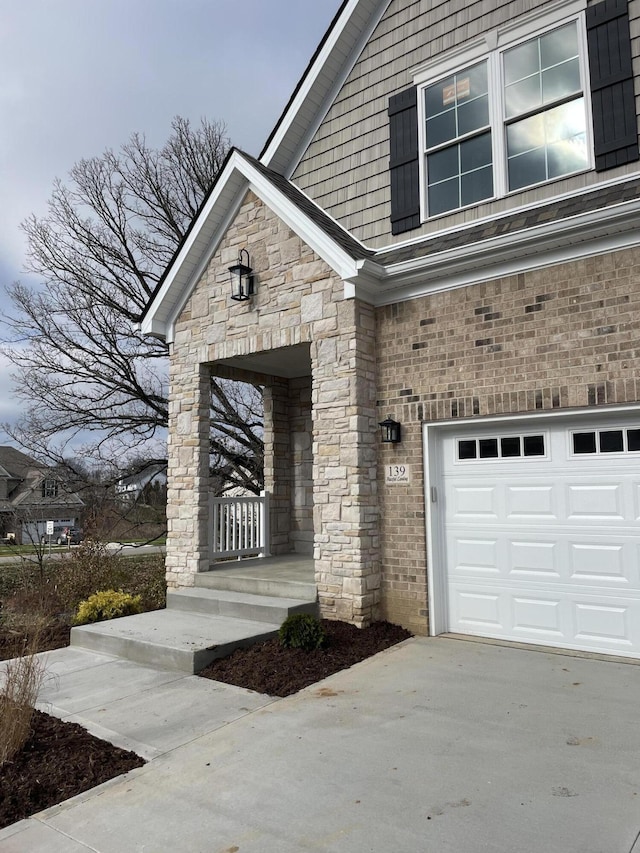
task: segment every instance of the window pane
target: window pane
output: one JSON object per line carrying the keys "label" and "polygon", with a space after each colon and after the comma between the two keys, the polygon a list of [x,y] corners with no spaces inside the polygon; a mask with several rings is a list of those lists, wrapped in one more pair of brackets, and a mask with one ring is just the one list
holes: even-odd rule
{"label": "window pane", "polygon": [[508,166],[509,180],[509,189],[513,190],[517,189],[541,182],[546,180],[546,168],[545,153],[544,149],[539,149],[534,151],[524,154],[509,160]]}
{"label": "window pane", "polygon": [[523,78],[539,72],[540,66],[538,40],[534,39],[504,53],[504,71],[506,84],[510,84]]}
{"label": "window pane", "polygon": [[584,99],[580,98],[573,101],[551,109],[544,113],[545,121],[545,134],[547,143],[552,143],[562,140],[568,140],[585,135],[585,122]]}
{"label": "window pane", "polygon": [[458,135],[462,136],[472,131],[480,129],[489,125],[489,117],[488,96],[485,95],[481,97],[464,104],[459,105],[458,110]]}
{"label": "window pane", "polygon": [[596,436],[595,432],[589,432],[585,433],[573,433],[573,449],[575,454],[588,454],[596,452]]}
{"label": "window pane", "polygon": [[487,65],[485,61],[474,66],[461,74],[457,75],[458,80],[459,104],[463,99],[459,96],[466,88],[461,84],[465,78],[468,79],[469,97],[474,98],[488,94],[488,84]]}
{"label": "window pane", "polygon": [[458,458],[462,460],[465,459],[476,459],[476,440],[460,440],[458,443]]}
{"label": "window pane", "polygon": [[542,73],[542,99],[544,103],[549,103],[553,101],[561,99],[575,93],[579,93],[581,88],[579,60],[577,58]]}
{"label": "window pane", "polygon": [[431,148],[453,139],[457,136],[456,128],[455,111],[451,109],[431,119],[427,119],[426,126],[426,144],[427,148]]}
{"label": "window pane", "polygon": [[509,190],[516,189],[586,168],[588,164],[585,124],[584,99],[580,98],[507,126],[507,151],[509,163]]}
{"label": "window pane", "polygon": [[449,90],[454,85],[455,77],[453,76],[434,85],[430,86],[425,89],[425,112],[428,117],[435,116],[445,111],[452,110],[454,106],[454,103],[445,98],[443,93]]}
{"label": "window pane", "polygon": [[510,118],[541,106],[542,100],[540,76],[536,74],[505,88],[505,99],[506,117]]}
{"label": "window pane", "polygon": [[545,452],[544,447],[544,436],[542,435],[524,436],[524,456],[543,456]]}
{"label": "window pane", "polygon": [[479,449],[481,458],[498,458],[498,442],[496,438],[492,438],[490,439],[479,439]]}
{"label": "window pane", "polygon": [[518,457],[521,455],[520,442],[520,438],[518,437],[501,438],[501,454],[503,458],[508,457]]}
{"label": "window pane", "polygon": [[459,180],[457,177],[429,187],[428,192],[428,199],[429,215],[432,216],[451,210],[458,208],[460,206],[459,197]]}
{"label": "window pane", "polygon": [[548,174],[549,178],[559,177],[568,173],[582,169],[587,167],[586,142],[585,136],[555,144],[549,147],[548,152]]}
{"label": "window pane", "polygon": [[586,168],[588,164],[584,110],[583,99],[579,99],[551,110],[545,115],[545,132],[548,144],[548,178],[556,177]]}
{"label": "window pane", "polygon": [[599,436],[600,446],[600,451],[604,453],[607,452],[622,452],[624,449],[623,438],[623,434],[622,430],[602,431]]}
{"label": "window pane", "polygon": [[493,172],[492,165],[484,168],[461,175],[460,190],[461,206],[469,205],[491,197],[493,196]]}
{"label": "window pane", "polygon": [[627,429],[627,434],[628,450],[633,452],[640,451],[640,429]]}
{"label": "window pane", "polygon": [[463,173],[476,169],[491,165],[492,159],[491,134],[487,133],[467,140],[460,144],[460,168]]}
{"label": "window pane", "polygon": [[427,158],[429,183],[434,184],[459,174],[459,149],[457,145],[453,145],[428,156]]}
{"label": "window pane", "polygon": [[507,152],[509,158],[544,146],[546,138],[545,131],[544,115],[536,115],[507,126]]}
{"label": "window pane", "polygon": [[551,32],[545,35],[540,38],[540,51],[541,67],[545,69],[571,58],[578,56],[578,51],[577,32],[575,23],[570,23]]}

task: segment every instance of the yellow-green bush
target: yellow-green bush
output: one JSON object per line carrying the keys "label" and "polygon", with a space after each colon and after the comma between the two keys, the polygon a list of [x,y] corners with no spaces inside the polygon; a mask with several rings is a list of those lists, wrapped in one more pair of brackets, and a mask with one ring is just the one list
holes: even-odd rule
{"label": "yellow-green bush", "polygon": [[141,595],[134,596],[121,590],[110,589],[97,592],[79,604],[74,621],[74,625],[81,625],[142,613]]}

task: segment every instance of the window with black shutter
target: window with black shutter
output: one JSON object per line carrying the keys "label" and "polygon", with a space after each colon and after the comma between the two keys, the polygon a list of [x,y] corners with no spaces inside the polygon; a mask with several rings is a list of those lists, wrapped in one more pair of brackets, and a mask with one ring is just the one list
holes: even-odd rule
{"label": "window with black shutter", "polygon": [[[573,7],[573,16],[558,21],[528,38],[522,27],[515,38],[508,29],[495,50],[483,54],[480,41],[471,60],[457,68],[449,67],[430,80],[427,66],[416,74],[416,85],[392,97],[389,101],[391,209],[392,234],[400,234],[420,226],[422,209],[426,218],[435,217],[595,168],[598,172],[640,159],[627,0],[603,0],[580,13]],[[593,129],[588,124],[590,100]]]}

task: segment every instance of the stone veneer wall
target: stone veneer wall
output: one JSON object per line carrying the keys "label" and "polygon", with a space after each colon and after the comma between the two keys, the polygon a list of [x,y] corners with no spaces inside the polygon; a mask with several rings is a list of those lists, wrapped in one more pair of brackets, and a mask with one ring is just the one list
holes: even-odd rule
{"label": "stone veneer wall", "polygon": [[[250,191],[232,224],[177,321],[171,360],[170,518],[167,545],[168,583],[173,586],[193,584],[193,572],[206,568],[207,538],[205,507],[208,502],[208,485],[203,473],[209,458],[206,443],[207,373],[219,360],[310,343],[312,377],[311,406],[313,453],[314,552],[320,604],[324,614],[363,625],[375,617],[380,585],[376,482],[375,329],[373,309],[354,300],[344,301],[341,279]],[[230,300],[228,267],[236,261],[240,248],[247,248],[256,277],[256,293],[249,303],[237,303]],[[283,433],[284,383],[273,383],[269,405],[273,407],[273,429]],[[302,421],[303,388],[297,388],[293,427]],[[280,464],[274,459],[269,463],[276,479]],[[282,451],[289,455],[292,451],[283,438]]]}
{"label": "stone veneer wall", "polygon": [[409,486],[385,486],[380,466],[382,587],[383,597],[382,616],[420,633],[428,631],[422,437],[422,422],[523,412],[535,413],[566,407],[584,407],[640,401],[638,358],[640,354],[640,251],[632,249],[521,274],[377,309],[377,328],[379,421],[391,414],[402,423],[403,437],[401,445],[382,448],[381,463],[403,462],[411,465],[412,481]]}

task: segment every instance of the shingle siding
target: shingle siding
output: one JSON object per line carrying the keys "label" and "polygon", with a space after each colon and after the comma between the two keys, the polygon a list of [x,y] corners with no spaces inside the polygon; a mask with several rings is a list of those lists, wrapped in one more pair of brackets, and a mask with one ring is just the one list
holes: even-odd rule
{"label": "shingle siding", "polygon": [[[390,219],[388,98],[411,85],[410,70],[444,52],[522,15],[544,6],[547,0],[480,0],[471,4],[453,0],[437,3],[425,1],[393,0],[318,130],[293,176],[294,182],[358,238],[375,249],[395,241],[430,233],[557,195],[637,170],[633,163],[602,173],[588,172],[434,220],[406,234],[392,238]],[[640,76],[640,0],[630,0],[629,9],[635,74]],[[636,102],[640,113],[640,96],[636,85]]]}

